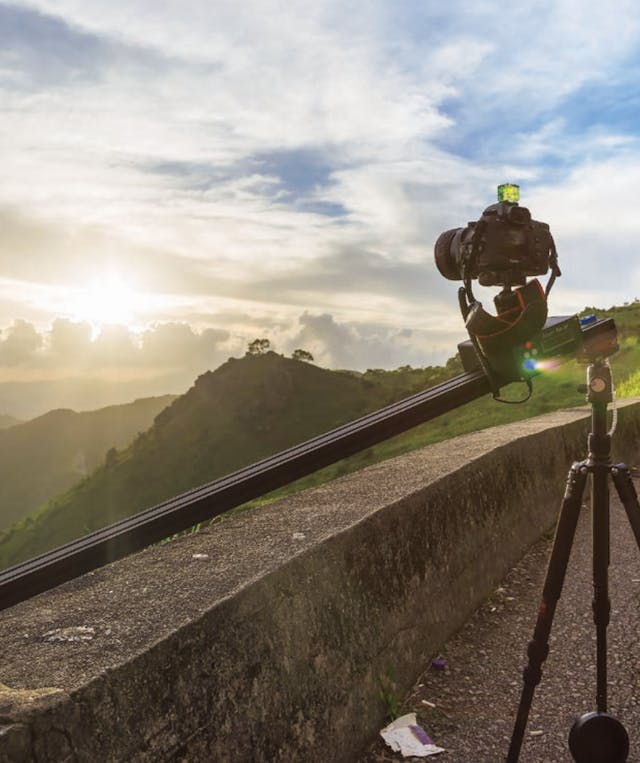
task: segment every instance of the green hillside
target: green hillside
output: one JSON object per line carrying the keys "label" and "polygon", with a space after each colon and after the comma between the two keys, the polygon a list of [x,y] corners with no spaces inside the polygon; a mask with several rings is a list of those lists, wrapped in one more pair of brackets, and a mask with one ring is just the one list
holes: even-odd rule
{"label": "green hillside", "polygon": [[304,362],[285,358],[272,352],[263,355],[231,359],[216,370],[200,376],[193,387],[159,414],[151,428],[137,437],[129,447],[120,451],[111,450],[100,467],[66,494],[45,505],[0,536],[0,566],[5,567],[162,501],[370,412],[460,371],[459,365],[453,360],[446,368],[406,369],[396,372],[371,371],[364,374],[326,370]]}
{"label": "green hillside", "polygon": [[640,395],[640,363],[632,363],[640,341],[640,301],[635,301],[629,304],[619,307],[613,307],[605,311],[598,311],[594,308],[586,308],[584,312],[597,312],[600,317],[611,317],[615,320],[621,342],[622,350],[612,361],[614,371],[618,370],[616,377],[616,387],[618,394],[622,397]]}
{"label": "green hillside", "polygon": [[[198,378],[193,387],[157,416],[153,426],[124,450],[110,452],[104,463],[67,493],[44,505],[0,536],[0,567],[9,566],[202,484],[462,372],[457,359],[451,359],[445,367],[418,369],[404,367],[395,371],[371,370],[364,374],[346,371],[332,371],[270,353],[231,360]],[[292,491],[314,485],[372,463],[455,435],[529,417],[560,408],[584,405],[584,396],[576,391],[576,386],[585,382],[585,367],[569,360],[557,369],[534,378],[534,396],[524,405],[500,405],[487,396],[303,479],[252,503],[259,504]],[[611,313],[618,323],[621,349],[611,360],[616,383],[623,388],[640,366],[640,305],[636,304],[599,312],[600,317]],[[516,400],[526,394],[525,384],[515,384],[502,391],[505,397]]]}
{"label": "green hillside", "polygon": [[153,422],[155,416],[174,400],[175,395],[137,400],[130,404],[108,407],[95,411],[79,413],[66,409],[52,411],[25,423],[18,424],[0,431],[0,529],[8,527],[34,510],[43,502],[65,491],[91,472],[103,461],[108,450],[113,447],[121,448],[130,443],[137,434],[147,430]]}
{"label": "green hillside", "polygon": [[[585,395],[577,391],[577,386],[585,383],[586,367],[572,360],[565,363],[554,371],[541,374],[533,379],[533,396],[523,405],[507,405],[496,402],[488,395],[370,448],[362,452],[297,481],[249,504],[260,505],[293,492],[320,484],[369,465],[455,436],[540,415],[555,410],[586,405]],[[640,344],[635,337],[622,335],[620,352],[610,359],[618,397],[640,395]],[[523,382],[502,389],[502,396],[514,400],[524,397],[527,391]]]}

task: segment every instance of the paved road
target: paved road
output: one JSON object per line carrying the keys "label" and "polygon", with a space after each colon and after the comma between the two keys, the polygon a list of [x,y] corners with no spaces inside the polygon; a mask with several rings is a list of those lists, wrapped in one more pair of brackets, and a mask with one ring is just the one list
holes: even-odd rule
{"label": "paved road", "polygon": [[[420,760],[457,763],[497,763],[505,759],[521,689],[526,646],[532,635],[552,539],[546,537],[532,548],[523,560],[511,571],[491,598],[441,650],[447,666],[444,671],[429,670],[422,676],[405,704],[418,712],[418,721],[446,753]],[[590,509],[583,507],[561,600],[558,605],[550,643],[551,653],[543,668],[543,679],[536,692],[520,759],[521,763],[571,763],[573,759],[567,749],[567,735],[576,716],[595,709],[595,630],[592,619],[591,602],[592,591]],[[625,724],[632,743],[628,763],[640,763],[640,553],[623,509],[612,486],[610,591],[613,618],[609,630],[609,710]],[[394,753],[379,739],[361,759],[360,763],[403,760],[399,753]]]}

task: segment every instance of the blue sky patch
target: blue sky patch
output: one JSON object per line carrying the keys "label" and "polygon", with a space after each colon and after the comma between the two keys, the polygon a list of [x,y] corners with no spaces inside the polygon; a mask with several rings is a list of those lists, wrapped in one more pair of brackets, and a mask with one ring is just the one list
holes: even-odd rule
{"label": "blue sky patch", "polygon": [[263,174],[272,175],[278,178],[281,187],[295,199],[309,196],[317,189],[327,185],[330,180],[330,175],[333,169],[321,152],[310,149],[293,149],[254,156],[253,160],[258,170]]}
{"label": "blue sky patch", "polygon": [[23,76],[34,87],[63,83],[68,80],[95,79],[109,58],[109,46],[99,37],[74,28],[58,18],[10,5],[0,4],[0,61],[20,62],[20,68]]}

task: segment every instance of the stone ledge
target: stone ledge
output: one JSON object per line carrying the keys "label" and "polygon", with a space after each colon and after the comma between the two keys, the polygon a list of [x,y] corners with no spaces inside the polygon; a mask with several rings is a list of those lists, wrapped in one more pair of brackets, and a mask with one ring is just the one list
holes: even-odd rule
{"label": "stone ledge", "polygon": [[[400,693],[409,686],[443,641],[462,624],[530,544],[555,522],[570,461],[584,457],[589,418],[586,409],[568,410],[467,435],[404,455],[272,504],[236,515],[205,531],[141,552],[0,613],[0,761],[324,761],[352,761],[381,725],[385,714],[379,684],[392,669]],[[620,405],[614,457],[631,462],[639,455],[640,404],[629,401]]]}

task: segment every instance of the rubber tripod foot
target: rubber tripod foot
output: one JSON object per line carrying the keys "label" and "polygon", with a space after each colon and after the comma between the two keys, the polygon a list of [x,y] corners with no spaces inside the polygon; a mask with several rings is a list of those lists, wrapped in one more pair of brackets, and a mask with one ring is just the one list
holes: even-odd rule
{"label": "rubber tripod foot", "polygon": [[629,741],[627,733],[623,725],[611,715],[601,712],[591,712],[577,718],[570,732],[568,741],[570,751],[576,763],[626,763],[629,751]]}

